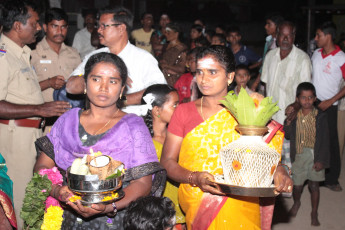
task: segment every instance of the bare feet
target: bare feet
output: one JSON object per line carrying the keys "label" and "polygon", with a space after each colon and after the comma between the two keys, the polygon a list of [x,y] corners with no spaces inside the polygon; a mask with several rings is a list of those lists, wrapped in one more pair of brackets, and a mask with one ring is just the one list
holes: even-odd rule
{"label": "bare feet", "polygon": [[311,213],[311,225],[314,226],[320,226],[320,223],[318,219],[318,214],[316,213]]}
{"label": "bare feet", "polygon": [[295,202],[289,212],[290,216],[292,217],[296,217],[297,214],[301,204],[301,202]]}

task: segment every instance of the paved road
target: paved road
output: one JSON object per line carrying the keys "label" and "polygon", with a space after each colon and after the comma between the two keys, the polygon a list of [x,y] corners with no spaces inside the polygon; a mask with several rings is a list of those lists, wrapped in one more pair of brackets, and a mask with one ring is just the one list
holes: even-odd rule
{"label": "paved road", "polygon": [[310,215],[311,211],[310,194],[307,186],[305,186],[303,192],[301,200],[301,206],[297,215],[295,218],[288,218],[287,212],[291,207],[293,203],[293,198],[285,198],[279,197],[276,203],[276,207],[274,215],[272,230],[341,230],[345,230],[345,157],[342,163],[342,170],[339,181],[342,186],[344,190],[341,192],[334,192],[325,187],[320,187],[320,195],[319,215],[319,219],[321,226],[317,227],[311,226],[311,220]]}

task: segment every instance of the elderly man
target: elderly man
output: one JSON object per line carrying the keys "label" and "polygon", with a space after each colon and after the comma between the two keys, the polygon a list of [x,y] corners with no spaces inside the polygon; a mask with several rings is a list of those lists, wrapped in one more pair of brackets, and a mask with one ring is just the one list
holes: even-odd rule
{"label": "elderly man", "polygon": [[[85,80],[80,76],[84,74],[84,67],[89,57],[96,53],[103,52],[110,52],[115,54],[122,58],[128,69],[130,79],[127,82],[127,95],[122,97],[125,105],[135,105],[140,104],[142,95],[145,89],[149,86],[155,84],[166,84],[165,78],[160,70],[159,70],[157,61],[151,54],[129,43],[128,38],[133,22],[133,17],[131,13],[128,9],[122,7],[118,7],[113,9],[107,9],[101,12],[98,31],[100,40],[100,43],[106,47],[94,51],[85,57],[83,61],[71,75],[73,76],[67,81],[67,92],[76,94],[84,92],[85,88]],[[126,112],[135,112],[135,108],[128,106],[125,109]]]}
{"label": "elderly man", "polygon": [[[31,62],[36,72],[43,95],[44,101],[47,102],[53,101],[53,93],[54,89],[59,89],[65,85],[65,79],[67,79],[73,71],[81,62],[79,54],[77,50],[64,44],[65,39],[68,31],[68,16],[62,9],[56,8],[52,8],[45,13],[45,22],[43,26],[46,36],[37,45],[35,50],[31,54]],[[53,125],[55,118],[47,119],[45,131],[49,131],[49,126]]]}
{"label": "elderly man", "polygon": [[[296,29],[293,23],[286,21],[280,24],[277,30],[277,43],[278,47],[268,52],[265,58],[262,71],[261,79],[266,85],[267,96],[273,97],[273,100],[278,102],[280,109],[272,118],[282,124],[284,123],[285,115],[285,109],[291,104],[295,102],[296,95],[295,94],[297,87],[301,82],[311,82],[311,62],[309,56],[300,49],[295,46],[294,44]],[[282,161],[291,167],[290,154],[290,141],[284,139]],[[287,110],[287,112],[291,112],[291,110]]]}
{"label": "elderly man", "polygon": [[3,30],[0,41],[0,67],[1,71],[0,92],[0,152],[6,160],[8,170],[8,174],[13,181],[14,200],[14,204],[18,225],[18,229],[22,229],[23,224],[19,216],[25,192],[26,185],[31,179],[36,156],[36,150],[33,142],[42,135],[42,121],[41,117],[61,116],[70,106],[65,102],[54,102],[44,103],[43,98],[36,74],[30,64],[30,55],[31,49],[25,45],[35,42],[37,33],[42,29],[38,22],[39,18],[34,5],[25,0],[10,0],[5,3],[3,7],[3,15],[4,19]]}

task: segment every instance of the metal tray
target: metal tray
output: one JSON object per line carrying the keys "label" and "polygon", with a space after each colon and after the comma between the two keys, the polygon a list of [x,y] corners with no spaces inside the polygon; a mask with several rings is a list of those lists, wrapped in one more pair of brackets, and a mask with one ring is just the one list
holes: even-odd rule
{"label": "metal tray", "polygon": [[[103,201],[104,197],[112,195],[111,194],[111,192],[105,193],[86,193],[74,192],[76,195],[81,196],[81,203],[86,206],[90,206],[92,204],[108,204],[121,199],[125,196],[125,193],[122,189],[117,191],[118,194],[118,197],[111,200]],[[117,192],[116,191],[112,191],[115,192]]]}
{"label": "metal tray", "polygon": [[246,196],[257,197],[274,197],[278,195],[279,193],[275,194],[275,187],[272,183],[271,187],[254,187],[256,188],[250,187],[243,187],[234,185],[226,184],[224,182],[224,176],[222,175],[215,175],[215,181],[214,181],[221,192],[232,195]]}

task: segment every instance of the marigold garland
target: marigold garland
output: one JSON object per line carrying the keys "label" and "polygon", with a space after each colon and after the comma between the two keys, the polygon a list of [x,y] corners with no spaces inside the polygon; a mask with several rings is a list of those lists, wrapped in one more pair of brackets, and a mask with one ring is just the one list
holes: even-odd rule
{"label": "marigold garland", "polygon": [[46,214],[45,212],[43,223],[41,227],[42,230],[60,230],[63,219],[63,209],[59,206],[50,206],[47,210]]}

